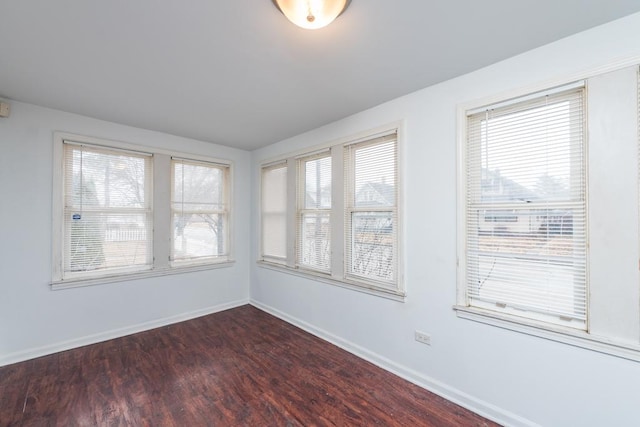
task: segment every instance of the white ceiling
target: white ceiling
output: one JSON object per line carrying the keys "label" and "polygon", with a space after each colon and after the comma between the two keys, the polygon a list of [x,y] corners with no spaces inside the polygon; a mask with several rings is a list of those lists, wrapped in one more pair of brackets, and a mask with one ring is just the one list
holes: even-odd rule
{"label": "white ceiling", "polygon": [[353,0],[346,12],[328,27],[313,32],[292,26],[269,0],[0,0],[0,97],[22,101],[115,122],[245,149],[254,149],[309,130],[424,87],[443,81],[583,30],[640,11],[640,0]]}

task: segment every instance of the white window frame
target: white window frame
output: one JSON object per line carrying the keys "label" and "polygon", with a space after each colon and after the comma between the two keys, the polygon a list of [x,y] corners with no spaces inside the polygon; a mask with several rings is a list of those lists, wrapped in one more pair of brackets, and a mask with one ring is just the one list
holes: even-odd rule
{"label": "white window frame", "polygon": [[[468,162],[464,185],[465,203],[465,224],[460,224],[468,238],[463,258],[467,264],[466,301],[468,306],[572,327],[586,329],[586,323],[582,318],[582,302],[586,299],[587,291],[587,226],[580,221],[586,217],[586,115],[586,92],[584,81],[502,103],[467,112],[466,122],[474,127],[463,149]],[[482,138],[493,140],[480,130],[490,120],[504,123],[495,131],[504,134],[518,135],[518,139],[509,140],[509,144],[516,144],[523,136],[523,129],[533,129],[541,134],[527,135],[527,139],[543,137],[540,124],[544,119],[545,128],[549,126],[561,127],[564,132],[570,127],[572,134],[559,136],[555,134],[549,137],[544,133],[546,147],[548,137],[555,143],[559,137],[567,147],[562,153],[566,158],[570,172],[568,194],[557,200],[532,195],[533,200],[482,200],[481,169],[489,166],[482,164]],[[481,211],[506,211],[510,209],[524,215],[536,210],[541,211],[556,209],[573,212],[573,231],[570,236],[573,253],[568,256],[545,254],[530,255],[507,248],[502,251],[492,252],[488,249],[481,249],[483,222],[477,219]],[[578,293],[577,303],[571,300],[571,295],[556,295],[556,287],[550,298],[527,290],[525,274],[517,276],[519,270],[525,270],[530,274],[542,273],[542,265],[548,272],[549,264],[557,266],[563,265],[561,272],[572,280],[561,280],[560,287],[573,285],[571,294]],[[470,284],[481,280],[492,286],[490,277],[494,267],[506,277],[505,281],[513,285],[523,283],[523,290],[520,294],[498,287],[486,294]],[[523,241],[539,243],[555,235],[539,234],[537,228],[532,236],[529,224],[525,232],[508,233],[509,245],[519,241],[516,236],[524,234]],[[544,157],[529,151],[528,161],[535,167],[544,167]],[[482,259],[494,261],[485,278],[478,276]],[[571,101],[568,115],[559,106]],[[549,103],[553,106],[548,118],[544,109]],[[501,142],[498,135],[495,139],[499,151]],[[508,268],[515,264],[519,268]],[[569,307],[562,306],[570,301]],[[493,157],[487,153],[487,160]],[[502,165],[510,164],[503,160]]]}
{"label": "white window frame", "polygon": [[[199,210],[198,213],[215,214],[222,217],[224,226],[223,231],[224,236],[222,237],[225,245],[225,253],[221,255],[215,256],[200,257],[189,259],[175,259],[170,254],[170,266],[175,268],[196,265],[208,264],[226,261],[229,258],[230,242],[229,238],[230,234],[229,226],[230,226],[229,184],[230,166],[227,164],[182,158],[183,157],[172,156],[171,161],[171,175],[172,189],[171,196],[173,200],[173,183],[175,179],[175,171],[174,164],[181,163],[189,165],[197,165],[215,169],[219,169],[222,173],[223,180],[221,189],[223,202],[223,208],[219,209]],[[175,241],[171,238],[171,253],[174,254]],[[171,208],[171,218],[178,211]],[[175,226],[172,219],[171,231]]]}
{"label": "white window frame", "polygon": [[[52,201],[52,272],[51,289],[56,290],[116,282],[231,266],[235,263],[233,237],[233,161],[156,148],[123,142],[63,132],[53,132],[53,178]],[[64,170],[64,148],[66,142],[78,145],[85,145],[110,150],[144,153],[151,156],[152,179],[150,184],[151,192],[151,207],[153,219],[152,248],[153,263],[150,269],[142,271],[106,271],[84,272],[80,274],[65,274],[63,266],[64,240],[63,230],[64,222],[64,187],[65,183]],[[174,265],[170,262],[171,244],[171,207],[170,203],[171,169],[171,157],[176,157],[196,162],[201,162],[220,165],[229,169],[227,174],[228,220],[228,256],[209,259],[204,262],[179,264]]]}
{"label": "white window frame", "polygon": [[77,206],[70,210],[63,200],[62,225],[64,234],[64,218],[77,213],[80,208],[80,214],[97,213],[107,214],[132,213],[145,216],[148,223],[147,230],[147,238],[145,242],[147,258],[144,264],[140,264],[129,266],[114,267],[103,270],[66,271],[69,266],[71,249],[66,239],[66,233],[62,236],[63,240],[60,265],[63,278],[69,280],[81,280],[87,278],[91,278],[102,275],[111,275],[126,274],[150,270],[153,262],[153,236],[150,232],[153,228],[153,205],[152,192],[153,182],[152,178],[153,170],[153,159],[151,154],[147,152],[128,150],[117,148],[92,145],[69,140],[64,140],[63,149],[64,164],[62,169],[64,182],[63,199],[68,199],[68,193],[72,191],[73,183],[65,181],[66,169],[68,162],[66,158],[68,149],[78,149],[84,152],[112,155],[120,154],[133,157],[144,158],[146,164],[144,188],[145,200],[145,206],[136,208],[124,207],[105,207],[83,208]]}
{"label": "white window frame", "polygon": [[[260,258],[268,262],[276,264],[285,265],[287,262],[287,256],[280,257],[273,254],[266,254],[264,248],[265,230],[264,199],[264,190],[265,182],[264,175],[274,170],[283,169],[288,173],[287,161],[285,160],[262,166],[260,177],[260,218]],[[286,229],[284,234],[285,246],[285,252],[288,245],[289,226],[288,224],[289,212],[285,210],[284,214],[285,218],[285,227]],[[285,182],[285,187],[284,192],[286,193],[288,185]],[[270,216],[274,214],[269,211]],[[286,179],[287,181],[289,179],[287,174]],[[285,194],[285,199],[289,196]]]}
{"label": "white window frame", "polygon": [[[297,268],[305,269],[322,273],[329,273],[331,270],[331,265],[333,261],[329,255],[329,265],[327,269],[320,268],[303,262],[302,255],[303,233],[304,223],[303,219],[306,214],[314,214],[318,215],[325,214],[329,214],[329,228],[330,232],[329,237],[331,243],[331,231],[333,228],[331,221],[331,216],[332,208],[307,208],[305,199],[306,193],[305,187],[306,185],[306,162],[312,161],[328,157],[331,161],[332,156],[330,151],[324,151],[322,152],[313,154],[309,156],[298,158],[296,163],[298,176],[296,182],[297,186],[296,223],[296,264]],[[331,185],[333,191],[333,181]]]}
{"label": "white window frame", "polygon": [[[360,207],[356,206],[355,199],[355,158],[354,154],[356,150],[362,149],[384,143],[385,136],[381,136],[350,144],[345,145],[343,149],[345,153],[344,159],[352,163],[348,165],[344,164],[345,176],[345,183],[344,187],[346,192],[344,211],[345,221],[345,241],[350,242],[353,238],[353,215],[357,213],[374,212],[382,213],[387,212],[395,219],[395,227],[392,229],[394,241],[398,242],[398,211],[397,206],[371,207],[373,206]],[[396,278],[395,276],[391,280],[373,279],[369,278],[365,275],[349,272],[345,265],[345,277],[355,282],[374,283],[381,288],[387,288],[393,291]],[[397,260],[398,255],[399,245],[396,244],[393,248],[393,258]],[[352,261],[350,257],[349,251],[346,250],[345,263]],[[399,177],[398,164],[396,164],[396,179]],[[394,271],[394,276],[397,272],[397,267]]]}
{"label": "white window frame", "polygon": [[[309,148],[268,160],[260,164],[260,171],[258,175],[262,178],[263,171],[278,165],[287,165],[287,260],[274,260],[262,253],[264,233],[260,230],[260,251],[258,255],[258,264],[263,267],[276,270],[370,294],[404,302],[406,294],[404,285],[403,236],[402,196],[403,192],[402,164],[403,154],[404,122],[397,122],[328,143]],[[396,153],[396,206],[394,207],[396,223],[395,248],[395,276],[393,282],[385,282],[346,274],[345,261],[345,246],[348,235],[345,222],[345,193],[347,189],[344,162],[344,154],[346,147],[358,144],[365,144],[369,141],[395,133]],[[299,214],[300,196],[299,185],[301,173],[299,165],[301,160],[305,160],[329,152],[332,160],[332,201],[330,213],[331,235],[331,271],[321,271],[299,266],[298,259]],[[258,222],[262,228],[262,219]]]}
{"label": "white window frame", "polygon": [[[458,212],[457,303],[453,307],[458,317],[494,326],[633,360],[640,361],[640,275],[638,267],[640,260],[639,203],[640,179],[638,158],[639,146],[639,86],[638,62],[640,58],[634,58],[574,75],[568,78],[505,93],[458,106]],[[587,234],[589,253],[587,261],[588,288],[587,327],[585,331],[498,311],[468,306],[466,291],[466,174],[466,160],[465,156],[467,113],[487,105],[492,105],[566,85],[584,79],[587,90],[586,108],[587,148]],[[615,196],[621,192],[625,197]]]}

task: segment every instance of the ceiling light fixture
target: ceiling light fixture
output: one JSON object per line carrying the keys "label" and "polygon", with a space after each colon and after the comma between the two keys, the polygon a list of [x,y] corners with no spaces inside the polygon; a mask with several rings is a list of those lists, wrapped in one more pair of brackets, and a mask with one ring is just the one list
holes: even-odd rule
{"label": "ceiling light fixture", "polygon": [[318,29],[326,26],[335,20],[338,16],[344,12],[351,2],[351,0],[271,0],[274,4],[291,22],[300,27],[306,29]]}

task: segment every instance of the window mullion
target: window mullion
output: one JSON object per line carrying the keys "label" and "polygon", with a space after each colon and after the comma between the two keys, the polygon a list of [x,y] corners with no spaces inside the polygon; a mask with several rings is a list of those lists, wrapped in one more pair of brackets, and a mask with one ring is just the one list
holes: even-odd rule
{"label": "window mullion", "polygon": [[286,232],[287,238],[286,243],[286,265],[294,269],[296,265],[296,250],[299,233],[297,225],[297,206],[298,202],[297,191],[297,183],[299,179],[299,170],[298,163],[295,158],[288,158],[287,162],[287,212]]}
{"label": "window mullion", "polygon": [[153,263],[154,269],[161,269],[169,267],[169,263],[171,248],[170,236],[172,235],[171,230],[170,193],[171,183],[173,179],[171,164],[171,156],[163,154],[156,154],[154,157],[154,163],[152,173],[154,183],[151,203],[153,207],[153,253],[154,258]]}
{"label": "window mullion", "polygon": [[330,216],[331,228],[331,276],[336,279],[340,280],[344,278],[344,273],[345,265],[344,261],[345,235],[345,187],[344,160],[343,145],[333,146],[331,150],[332,166],[332,207]]}

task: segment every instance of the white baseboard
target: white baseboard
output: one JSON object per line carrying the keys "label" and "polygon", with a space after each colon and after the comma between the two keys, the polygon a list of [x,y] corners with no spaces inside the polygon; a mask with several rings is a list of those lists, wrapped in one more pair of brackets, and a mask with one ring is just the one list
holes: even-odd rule
{"label": "white baseboard", "polygon": [[60,342],[36,348],[26,350],[5,355],[0,355],[0,366],[12,364],[63,351],[113,339],[192,319],[248,304],[249,304],[249,299],[243,299],[222,304],[155,320],[104,332],[90,335],[75,339]]}
{"label": "white baseboard", "polygon": [[369,350],[301,320],[272,307],[255,300],[251,299],[250,304],[257,308],[275,316],[339,347],[390,372],[446,399],[489,419],[506,426],[524,426],[529,427],[538,426],[536,423],[481,400],[432,378],[426,376],[409,368],[405,367]]}

